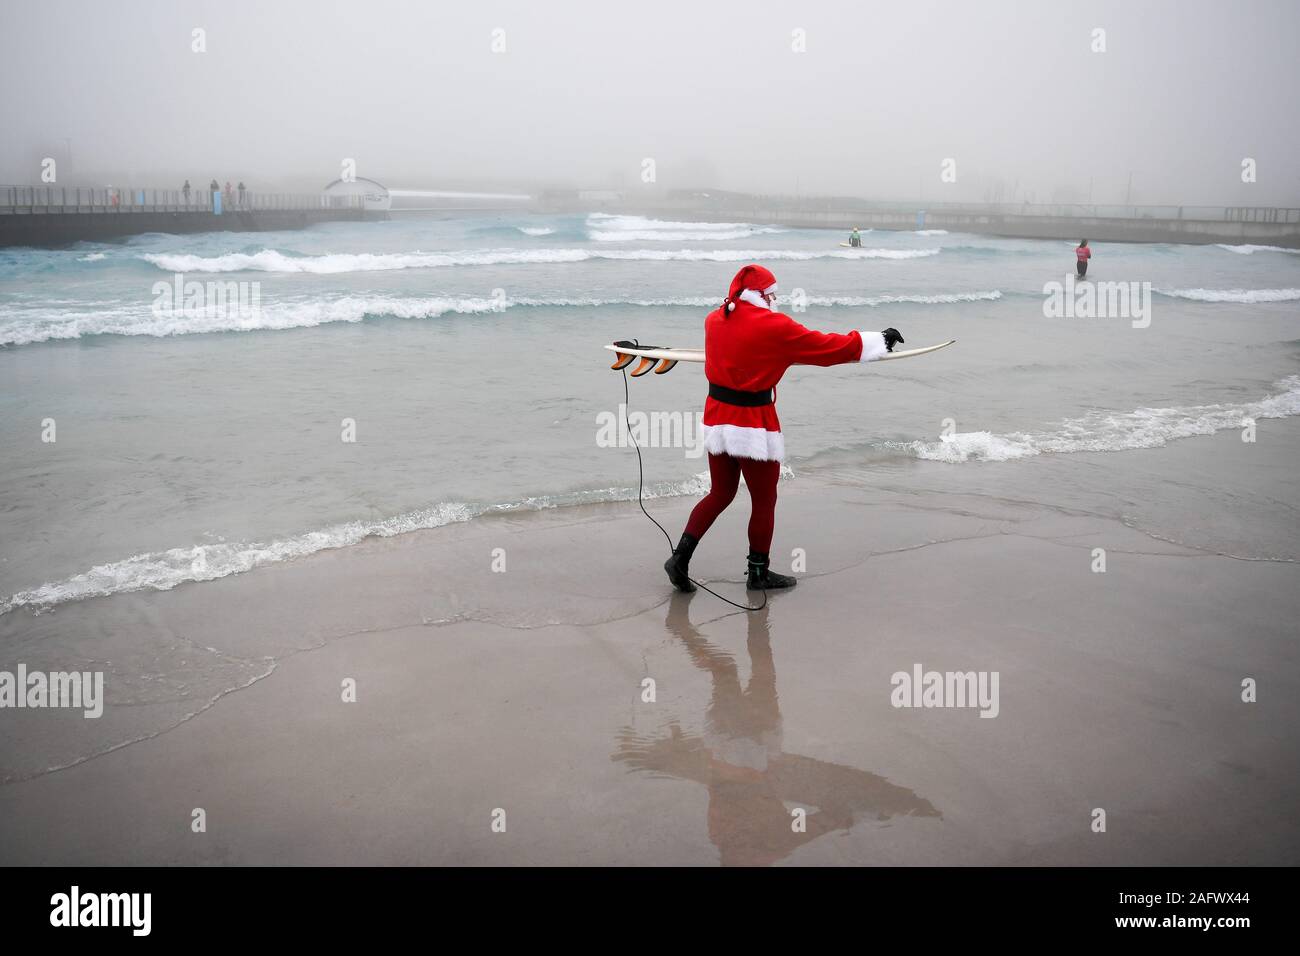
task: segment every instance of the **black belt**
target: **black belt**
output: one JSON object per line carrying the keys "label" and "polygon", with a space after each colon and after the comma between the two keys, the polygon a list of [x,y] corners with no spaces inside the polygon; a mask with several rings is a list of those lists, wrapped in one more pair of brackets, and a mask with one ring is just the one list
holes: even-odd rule
{"label": "black belt", "polygon": [[727,404],[743,407],[759,407],[773,404],[774,400],[772,390],[755,391],[741,391],[710,383],[709,388],[709,396],[714,399]]}

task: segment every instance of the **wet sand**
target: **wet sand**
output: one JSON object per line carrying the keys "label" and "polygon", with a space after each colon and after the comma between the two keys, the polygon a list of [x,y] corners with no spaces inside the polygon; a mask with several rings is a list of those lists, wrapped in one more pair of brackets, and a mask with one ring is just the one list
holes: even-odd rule
{"label": "wet sand", "polygon": [[[1,666],[101,666],[108,671],[105,716],[95,721],[61,711],[7,711],[0,722],[0,859],[9,864],[464,864],[513,865],[1282,864],[1300,863],[1300,765],[1294,735],[1300,723],[1300,570],[1294,562],[1238,560],[1159,540],[1109,517],[1064,511],[1042,501],[971,495],[909,495],[804,477],[782,484],[776,549],[786,568],[793,548],[807,551],[800,586],[757,613],[736,612],[707,594],[671,596],[658,568],[667,546],[632,503],[498,517],[392,538],[168,592],[140,592],[0,617]],[[941,671],[998,671],[998,716],[986,720],[973,708],[894,708],[890,675],[916,666]],[[743,601],[744,499],[705,538],[692,571]],[[675,533],[694,500],[653,501],[652,511]],[[1259,703],[1242,703],[1241,681],[1259,681]],[[1092,572],[1094,547],[1107,549],[1107,572]],[[191,832],[193,809],[206,811],[206,833]],[[1094,807],[1106,810],[1106,833],[1092,832]],[[356,703],[342,701],[344,681],[355,680]],[[493,832],[494,811],[505,810],[505,832]],[[642,701],[645,679],[654,679],[655,701]],[[493,571],[495,548],[504,549],[505,571]]]}

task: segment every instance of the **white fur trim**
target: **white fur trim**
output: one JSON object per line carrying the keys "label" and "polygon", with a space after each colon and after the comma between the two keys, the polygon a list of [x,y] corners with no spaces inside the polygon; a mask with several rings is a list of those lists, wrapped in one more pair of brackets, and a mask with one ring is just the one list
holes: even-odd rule
{"label": "white fur trim", "polygon": [[741,292],[738,298],[751,304],[764,309],[770,309],[770,307],[761,294],[754,290],[750,289],[746,289]]}
{"label": "white fur trim", "polygon": [[769,295],[777,292],[778,284],[774,282],[771,286],[763,290],[762,291],[764,295]]}
{"label": "white fur trim", "polygon": [[859,332],[863,340],[863,350],[859,362],[870,362],[878,359],[887,353],[886,345],[883,334],[879,332]]}
{"label": "white fur trim", "polygon": [[782,432],[775,432],[760,428],[722,424],[713,426],[703,425],[704,449],[711,454],[726,454],[734,457],[761,460],[784,461],[785,452]]}

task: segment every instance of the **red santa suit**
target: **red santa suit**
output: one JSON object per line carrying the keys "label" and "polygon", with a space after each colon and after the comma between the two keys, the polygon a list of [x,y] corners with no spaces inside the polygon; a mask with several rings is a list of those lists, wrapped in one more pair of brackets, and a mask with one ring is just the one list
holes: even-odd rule
{"label": "red santa suit", "polygon": [[[829,366],[843,363],[875,361],[887,353],[884,338],[880,332],[823,333],[806,328],[788,316],[772,310],[762,296],[774,294],[778,286],[772,273],[760,265],[747,265],[736,274],[725,302],[705,319],[705,372],[709,385],[747,394],[746,401],[762,401],[762,393],[773,390],[791,364]],[[785,457],[784,439],[774,402],[741,406],[709,395],[705,405],[703,420],[704,448],[711,454],[723,454],[738,458],[782,462]]]}

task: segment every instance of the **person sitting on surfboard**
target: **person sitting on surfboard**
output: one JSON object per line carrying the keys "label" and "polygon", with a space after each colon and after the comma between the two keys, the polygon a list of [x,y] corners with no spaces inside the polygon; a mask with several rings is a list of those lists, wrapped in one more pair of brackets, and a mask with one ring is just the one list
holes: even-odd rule
{"label": "person sitting on surfboard", "polygon": [[1083,278],[1086,274],[1091,253],[1087,239],[1082,239],[1080,245],[1076,248],[1077,266],[1077,273],[1078,277]]}
{"label": "person sitting on surfboard", "polygon": [[852,247],[861,247],[861,237],[857,227],[853,227],[849,239],[849,245]]}
{"label": "person sitting on surfboard", "polygon": [[710,386],[703,417],[704,446],[708,454],[712,490],[694,507],[680,541],[664,567],[672,584],[681,591],[695,591],[689,579],[689,561],[700,539],[735,497],[742,474],[751,499],[747,588],[756,590],[794,587],[796,578],[770,571],[769,562],[780,468],[785,456],[784,440],[775,406],[775,386],[792,364],[824,366],[879,359],[905,339],[892,327],[880,332],[825,333],[809,329],[774,309],[777,287],[775,276],[761,265],[749,264],[738,271],[721,306],[705,319],[705,374]]}

